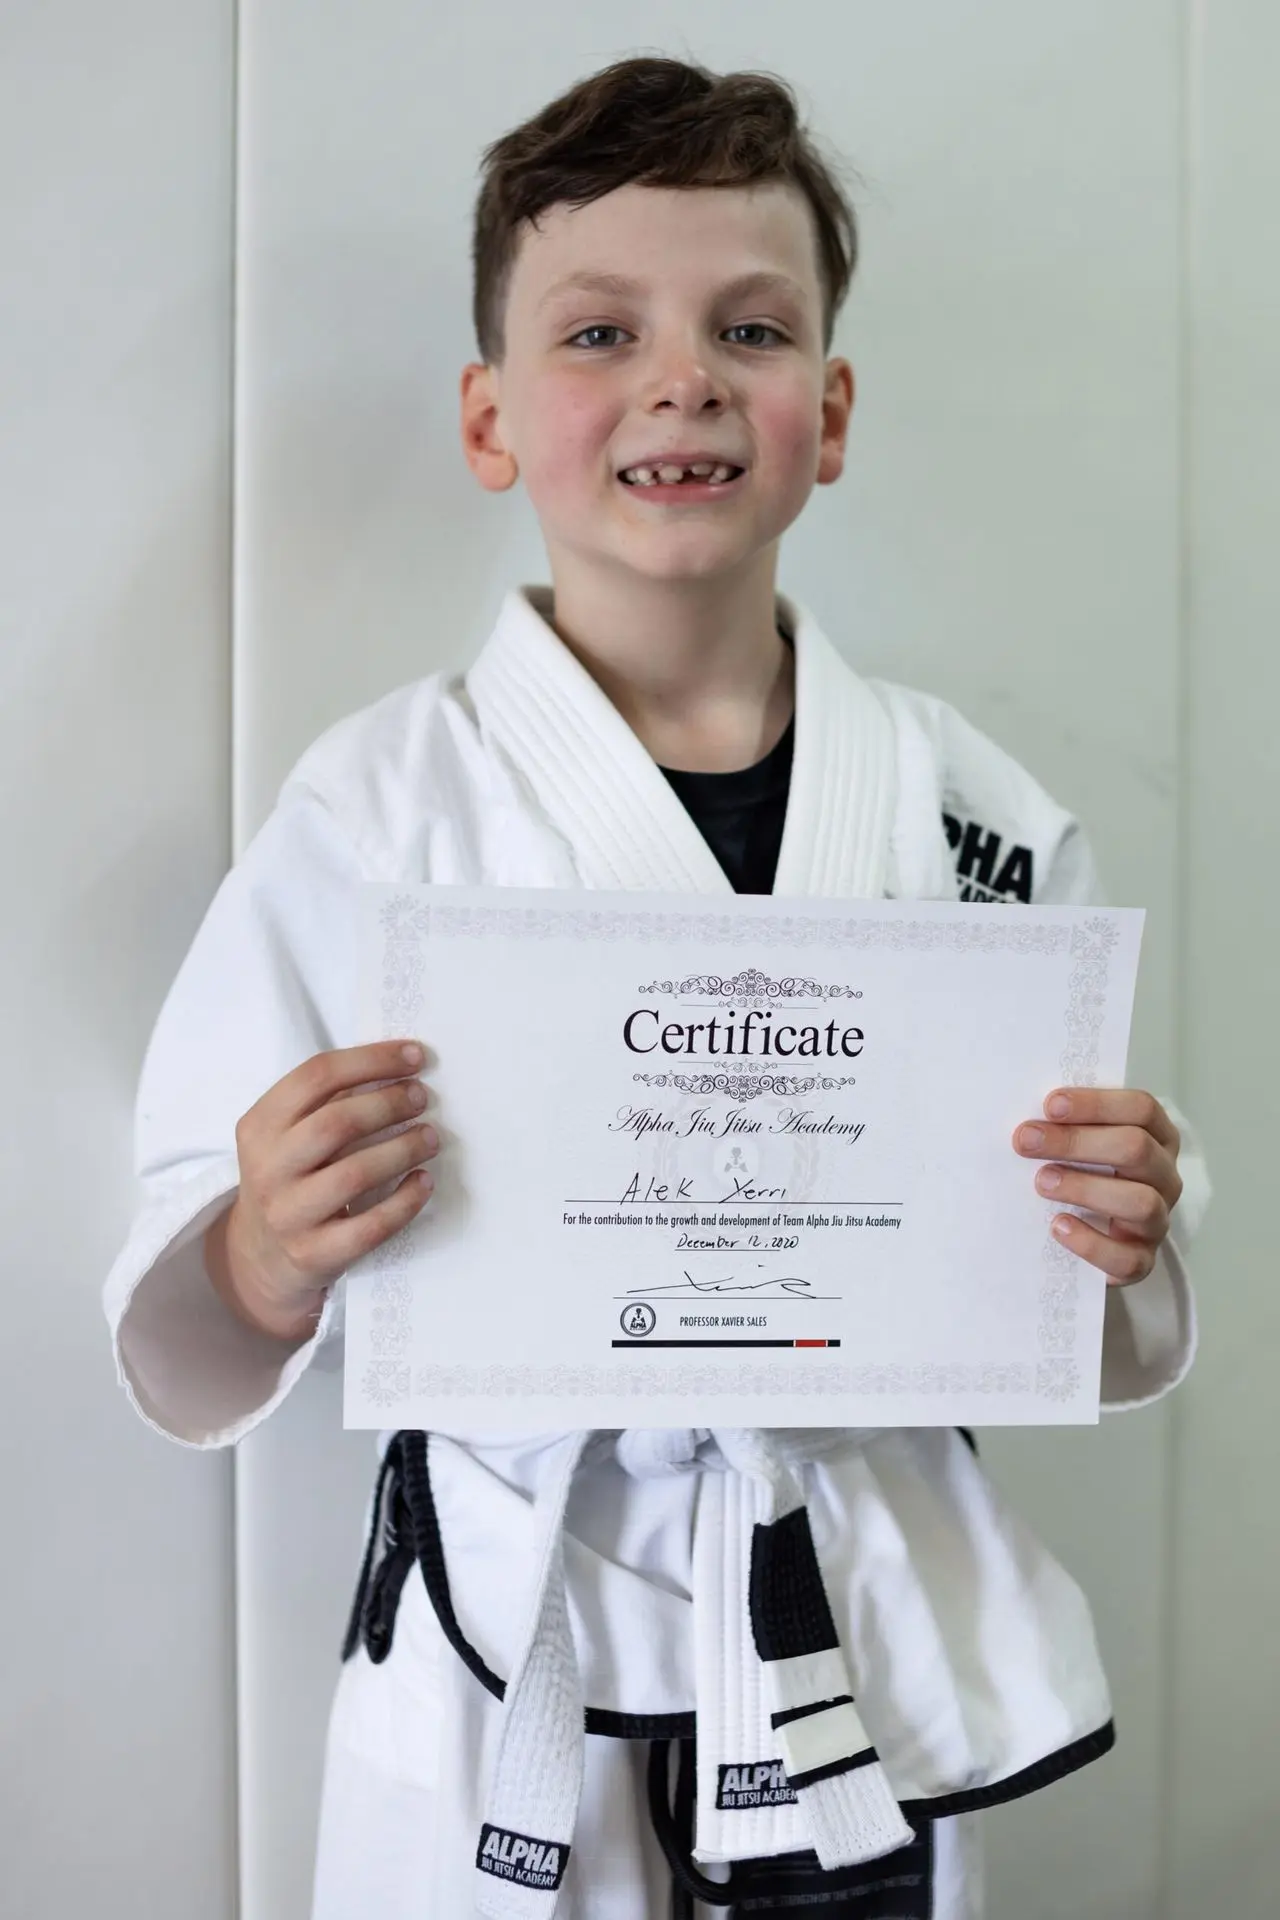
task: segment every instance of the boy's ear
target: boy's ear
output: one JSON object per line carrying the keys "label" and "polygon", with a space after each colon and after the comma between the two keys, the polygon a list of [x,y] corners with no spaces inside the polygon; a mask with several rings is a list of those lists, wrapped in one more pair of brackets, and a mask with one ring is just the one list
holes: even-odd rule
{"label": "boy's ear", "polygon": [[816,484],[829,484],[840,477],[843,471],[847,432],[856,394],[856,381],[853,367],[847,359],[837,358],[827,361],[825,389],[822,406],[822,445]]}
{"label": "boy's ear", "polygon": [[518,477],[517,463],[502,441],[498,423],[498,399],[494,369],[480,363],[472,363],[464,368],[461,378],[461,434],[464,453],[471,471],[486,490],[501,491],[509,489]]}

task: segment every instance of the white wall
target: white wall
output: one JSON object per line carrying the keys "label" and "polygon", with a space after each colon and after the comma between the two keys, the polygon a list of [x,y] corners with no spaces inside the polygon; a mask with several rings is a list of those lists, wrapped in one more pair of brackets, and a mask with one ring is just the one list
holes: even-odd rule
{"label": "white wall", "polygon": [[[1280,146],[1267,95],[1280,29],[1262,0],[1027,8],[1013,0],[751,6],[650,0],[643,42],[599,37],[600,16],[493,0],[444,20],[410,0],[231,6],[19,9],[0,19],[2,291],[0,485],[0,776],[19,824],[15,932],[0,954],[17,1085],[5,1226],[20,1333],[2,1359],[14,1516],[32,1555],[0,1595],[3,1644],[23,1648],[0,1810],[24,1920],[60,1916],[91,1882],[129,1914],[230,1916],[238,1877],[243,1920],[305,1920],[322,1735],[372,1470],[367,1438],[341,1434],[336,1379],[313,1375],[235,1461],[235,1541],[228,1536],[228,1464],[169,1449],[130,1421],[112,1384],[95,1294],[127,1215],[129,1107],[150,1021],[230,852],[255,831],[291,761],[325,724],[391,686],[475,651],[510,580],[547,577],[528,501],[476,489],[458,451],[457,372],[475,354],[469,328],[468,225],[482,145],[578,76],[625,52],[658,51],[788,76],[820,132],[860,170],[863,261],[836,343],[860,378],[847,475],[816,494],[783,547],[781,579],[860,665],[951,697],[1085,818],[1115,898],[1151,909],[1133,1074],[1176,1091],[1204,1124],[1223,1199],[1198,1263],[1208,1348],[1174,1404],[1086,1432],[983,1435],[984,1456],[1091,1593],[1115,1693],[1121,1743],[1111,1759],[991,1818],[991,1920],[1191,1920],[1213,1900],[1244,1920],[1272,1913],[1269,1819],[1280,1765],[1273,1507],[1275,1452],[1262,1367],[1276,1320],[1263,1209],[1277,1111],[1275,1042],[1265,1020],[1271,904],[1254,880],[1274,859],[1276,666],[1264,646],[1278,591],[1268,570],[1277,267],[1267,248]],[[74,1366],[76,1416],[39,1448],[28,1437],[50,1389],[31,1352]],[[239,1854],[231,1817],[233,1708],[239,1765]],[[1229,706],[1232,670],[1255,689],[1245,714]],[[238,1645],[232,1692],[229,1590],[234,1575]],[[89,1811],[66,1837],[66,1787]],[[91,1559],[92,1607],[72,1583]]]}
{"label": "white wall", "polygon": [[1280,1033],[1273,1013],[1280,946],[1280,900],[1274,887],[1280,815],[1280,579],[1274,562],[1280,483],[1279,257],[1274,243],[1280,167],[1274,79],[1280,71],[1280,14],[1265,0],[1202,0],[1195,13],[1189,150],[1185,389],[1185,615],[1182,1037],[1186,1090],[1214,1148],[1218,1196],[1200,1257],[1204,1351],[1180,1402],[1174,1436],[1172,1525],[1167,1920],[1195,1920],[1208,1911],[1268,1916],[1276,1911],[1276,1826],[1280,1805],[1280,1565],[1276,1391],[1270,1370],[1280,1349],[1280,1299],[1271,1205],[1280,1132]]}
{"label": "white wall", "polygon": [[131,1414],[111,1372],[99,1291],[130,1218],[132,1093],[151,1021],[229,857],[230,426],[233,101],[233,19],[223,0],[121,0],[117,6],[0,6],[0,814],[5,831],[0,983],[3,1282],[9,1332],[0,1349],[0,1504],[6,1536],[0,1592],[0,1912],[15,1919],[226,1920],[235,1897],[231,1463],[170,1448]]}

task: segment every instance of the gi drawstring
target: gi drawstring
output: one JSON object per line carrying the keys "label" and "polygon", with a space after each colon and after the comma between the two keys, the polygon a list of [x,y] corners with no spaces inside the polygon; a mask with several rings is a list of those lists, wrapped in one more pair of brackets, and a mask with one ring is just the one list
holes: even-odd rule
{"label": "gi drawstring", "polygon": [[[367,1607],[369,1602],[371,1569],[381,1533],[383,1538],[384,1558],[379,1567],[379,1574],[396,1546],[395,1533],[389,1516],[383,1521],[383,1501],[389,1476],[398,1465],[399,1445],[397,1436],[389,1445],[380,1465],[371,1505],[366,1547],[342,1649],[343,1662],[352,1657],[365,1632]],[[385,1631],[367,1642],[370,1657],[376,1661],[385,1658],[391,1643],[390,1634]],[[402,1574],[394,1595],[397,1601],[404,1580]],[[389,1612],[393,1620],[395,1609],[394,1601]],[[413,1562],[411,1552],[405,1568]]]}
{"label": "gi drawstring", "polygon": [[673,1920],[693,1920],[695,1900],[717,1907],[729,1906],[736,1897],[731,1882],[713,1881],[699,1871],[692,1858],[695,1808],[694,1769],[694,1742],[685,1739],[674,1743],[678,1752],[674,1811],[671,1803],[670,1768],[671,1741],[651,1742],[648,1761],[647,1786],[651,1823],[670,1870],[673,1883]]}

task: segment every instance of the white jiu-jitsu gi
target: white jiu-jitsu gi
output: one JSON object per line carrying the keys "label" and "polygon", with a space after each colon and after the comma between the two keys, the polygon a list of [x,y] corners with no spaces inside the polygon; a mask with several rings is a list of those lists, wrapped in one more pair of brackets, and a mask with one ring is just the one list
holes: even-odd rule
{"label": "white jiu-jitsu gi", "polygon": [[[317,1867],[314,1920],[455,1920],[474,1911],[612,1920],[671,1912],[673,1879],[709,1898],[736,1861],[778,1855],[887,1861],[899,1870],[894,1914],[973,1920],[981,1913],[977,1810],[1045,1784],[1108,1749],[1112,1712],[1085,1599],[989,1483],[964,1436],[942,1428],[728,1434],[712,1429],[594,1434],[575,1469],[563,1434],[398,1436],[391,1453],[395,1498],[372,1503],[376,1535],[391,1526],[380,1585],[341,1672],[331,1723]],[[104,1293],[123,1385],[144,1420],[188,1446],[226,1446],[267,1417],[312,1363],[335,1364],[342,1324],[340,1280],[311,1340],[290,1351],[233,1319],[203,1272],[201,1235],[237,1191],[236,1120],[283,1074],[318,1051],[355,1044],[351,893],[363,880],[721,892],[730,884],[658,767],[552,628],[549,587],[512,588],[471,670],[419,679],[334,725],[306,751],[283,785],[275,809],[220,887],[157,1019],[138,1087],[135,1154],[142,1199]],[[940,701],[855,674],[800,603],[779,594],[778,615],[796,647],[796,722],[791,788],[774,890],[779,895],[1090,903],[1101,896],[1079,826],[1015,762]],[[847,1707],[832,1710],[833,1744],[769,1724],[746,1609],[747,1541],[769,1498],[771,1518],[804,1501],[847,1681],[880,1795],[836,1805],[834,1830],[788,1783],[801,1761],[848,1747]],[[1183,1253],[1208,1197],[1204,1169],[1184,1130],[1184,1195],[1154,1273],[1107,1298],[1102,1395],[1108,1409],[1141,1406],[1172,1389],[1192,1363],[1196,1322]],[[518,1811],[552,1796],[567,1806],[573,1846],[549,1851]],[[540,1552],[562,1553],[568,1612],[559,1617],[534,1577]],[[872,1892],[823,1908],[796,1882],[790,1898],[818,1914],[874,1916],[890,1904]],[[559,1686],[588,1710],[557,1735],[547,1698]],[[523,1672],[517,1732],[504,1742],[502,1684]],[[745,1912],[790,1912],[778,1888]],[[554,1684],[528,1680],[531,1647]]]}

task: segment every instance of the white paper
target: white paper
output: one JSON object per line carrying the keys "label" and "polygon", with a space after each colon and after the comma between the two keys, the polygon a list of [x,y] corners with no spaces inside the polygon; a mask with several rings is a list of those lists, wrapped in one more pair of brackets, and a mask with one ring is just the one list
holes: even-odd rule
{"label": "white paper", "polygon": [[430,1050],[424,1075],[442,1140],[433,1198],[410,1225],[348,1272],[345,1425],[486,1430],[687,1425],[820,1426],[1096,1423],[1106,1279],[1051,1236],[1055,1213],[1010,1138],[1056,1085],[1123,1086],[1142,924],[1142,911],[780,899],[435,887],[368,883],[362,890],[360,1039],[420,1038]]}

